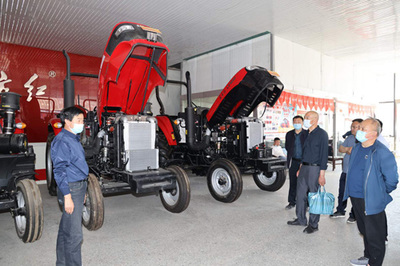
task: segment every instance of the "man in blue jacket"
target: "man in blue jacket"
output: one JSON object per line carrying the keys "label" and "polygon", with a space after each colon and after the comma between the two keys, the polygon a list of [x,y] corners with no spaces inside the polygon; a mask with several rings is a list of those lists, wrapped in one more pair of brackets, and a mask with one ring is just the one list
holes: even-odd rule
{"label": "man in blue jacket", "polygon": [[358,228],[364,239],[364,257],[349,261],[354,265],[382,265],[385,253],[385,241],[387,230],[385,209],[387,204],[391,202],[393,198],[389,195],[397,186],[398,180],[397,165],[393,154],[381,142],[376,141],[381,131],[380,124],[376,119],[368,118],[361,123],[361,128],[356,134],[357,140],[361,142],[356,145],[353,149],[350,158],[347,180],[345,190],[344,200],[350,197],[353,206]]}
{"label": "man in blue jacket", "polygon": [[63,206],[63,212],[59,227],[56,252],[57,254],[57,260],[56,265],[82,265],[81,256],[81,246],[83,239],[81,220],[87,186],[88,166],[85,160],[85,155],[84,150],[80,142],[80,136],[76,134],[82,133],[84,126],[84,118],[82,110],[74,106],[64,109],[60,114],[61,121],[65,127],[62,130],[54,139],[51,146],[51,154],[54,170],[54,177],[58,187],[58,197]]}

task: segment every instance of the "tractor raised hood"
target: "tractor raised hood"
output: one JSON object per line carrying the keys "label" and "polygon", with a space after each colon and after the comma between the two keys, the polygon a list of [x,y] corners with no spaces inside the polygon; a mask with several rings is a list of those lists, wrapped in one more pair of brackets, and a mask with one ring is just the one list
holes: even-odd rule
{"label": "tractor raised hood", "polygon": [[276,73],[271,72],[264,68],[256,66],[242,68],[229,82],[221,92],[216,100],[206,115],[208,123],[208,127],[211,128],[218,124],[223,123],[227,117],[240,118],[249,116],[250,114],[259,103],[266,101],[271,108],[278,99],[284,87],[278,78]]}
{"label": "tractor raised hood", "polygon": [[166,80],[167,74],[167,55],[169,50],[162,40],[160,31],[138,23],[122,22],[115,26],[109,38],[103,55],[99,78],[98,105],[98,114],[100,119],[102,112],[113,112],[120,111],[126,114],[131,115],[142,113],[152,91],[157,86],[163,86]]}

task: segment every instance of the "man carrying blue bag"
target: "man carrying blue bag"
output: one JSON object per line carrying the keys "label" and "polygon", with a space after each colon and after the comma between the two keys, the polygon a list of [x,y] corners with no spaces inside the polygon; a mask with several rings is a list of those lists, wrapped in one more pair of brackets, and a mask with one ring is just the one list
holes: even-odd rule
{"label": "man carrying blue bag", "polygon": [[378,121],[372,118],[368,118],[361,123],[361,130],[357,131],[356,136],[357,140],[361,142],[354,147],[350,157],[347,181],[343,201],[350,197],[357,223],[358,228],[364,239],[364,256],[350,261],[354,265],[382,265],[385,253],[385,240],[387,232],[385,207],[393,200],[389,193],[396,189],[398,181],[397,165],[394,157],[387,147],[380,142],[376,141],[381,131],[381,127]]}
{"label": "man carrying blue bag", "polygon": [[286,222],[288,225],[299,226],[308,226],[302,231],[307,234],[311,234],[318,231],[318,223],[320,219],[320,215],[310,213],[308,224],[307,222],[306,211],[308,199],[308,192],[317,192],[320,186],[324,186],[326,182],[325,177],[325,172],[327,168],[328,154],[328,136],[326,132],[318,126],[319,114],[313,110],[306,113],[303,126],[308,129],[308,136],[304,143],[302,160],[298,174],[297,180],[296,213],[297,217],[295,220]]}

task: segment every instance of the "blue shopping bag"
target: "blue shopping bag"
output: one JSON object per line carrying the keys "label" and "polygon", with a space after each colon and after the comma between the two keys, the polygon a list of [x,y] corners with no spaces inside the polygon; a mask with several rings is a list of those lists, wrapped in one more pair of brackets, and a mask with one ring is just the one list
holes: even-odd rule
{"label": "blue shopping bag", "polygon": [[[309,192],[308,194],[309,208],[309,213],[316,214],[322,214],[329,215],[333,214],[335,199],[334,195],[331,193],[327,193],[324,187],[320,187],[317,192]],[[323,191],[321,191],[322,189],[323,188]]]}

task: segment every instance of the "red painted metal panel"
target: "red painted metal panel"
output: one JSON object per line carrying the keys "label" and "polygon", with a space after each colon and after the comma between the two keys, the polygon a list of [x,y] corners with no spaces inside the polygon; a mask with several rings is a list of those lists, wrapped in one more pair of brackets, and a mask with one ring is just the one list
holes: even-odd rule
{"label": "red painted metal panel", "polygon": [[[22,95],[21,100],[21,109],[18,115],[27,126],[25,130],[27,134],[29,142],[45,142],[47,138],[47,126],[50,119],[54,117],[63,107],[63,81],[66,75],[66,61],[61,51],[53,51],[10,44],[0,42],[0,91],[8,90]],[[78,103],[78,94],[81,106],[86,99],[94,100],[97,98],[98,80],[93,78],[79,77],[73,77],[75,84],[76,103]],[[70,54],[71,62],[71,72],[78,72],[98,75],[101,60],[100,58]],[[93,109],[95,104],[84,106],[89,109]]]}
{"label": "red painted metal panel", "polygon": [[177,144],[177,142],[174,133],[173,127],[170,120],[168,116],[156,116],[159,128],[161,129],[165,136],[170,146],[176,146]]}

